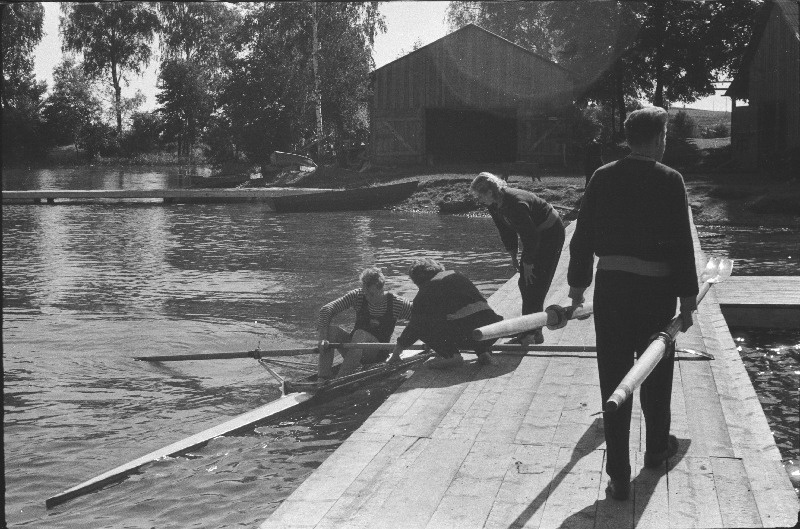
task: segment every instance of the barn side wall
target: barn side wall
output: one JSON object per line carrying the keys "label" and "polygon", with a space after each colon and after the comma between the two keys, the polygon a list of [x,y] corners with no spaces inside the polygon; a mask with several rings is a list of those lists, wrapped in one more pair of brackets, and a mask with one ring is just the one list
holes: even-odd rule
{"label": "barn side wall", "polygon": [[800,69],[798,65],[798,39],[785,11],[779,5],[774,5],[750,66],[748,92],[750,97],[749,106],[745,112],[740,112],[739,126],[732,121],[733,134],[737,136],[734,152],[738,153],[741,169],[753,169],[769,165],[774,158],[785,154],[788,149],[800,147]]}

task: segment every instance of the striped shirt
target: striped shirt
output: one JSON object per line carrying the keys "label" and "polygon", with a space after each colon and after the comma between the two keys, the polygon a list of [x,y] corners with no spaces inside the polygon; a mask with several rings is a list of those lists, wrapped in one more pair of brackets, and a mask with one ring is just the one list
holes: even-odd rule
{"label": "striped shirt", "polygon": [[[385,314],[387,307],[387,295],[382,297],[380,303],[373,305],[368,302],[360,287],[350,291],[341,297],[329,302],[320,309],[317,325],[318,334],[321,338],[327,335],[327,330],[333,318],[338,314],[351,308],[355,309],[355,313],[358,313],[363,303],[367,302],[368,308],[370,316],[378,319]],[[396,320],[408,320],[411,316],[412,303],[404,298],[400,296],[395,295],[395,299],[399,302],[393,304],[393,315]]]}

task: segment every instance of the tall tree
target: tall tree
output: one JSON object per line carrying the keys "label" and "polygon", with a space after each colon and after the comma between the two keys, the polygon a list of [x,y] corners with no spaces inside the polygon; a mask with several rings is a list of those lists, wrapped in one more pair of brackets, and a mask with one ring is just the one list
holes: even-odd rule
{"label": "tall tree", "polygon": [[[322,18],[319,30],[320,40],[324,46],[320,56],[320,72],[322,109],[327,121],[325,133],[332,137],[337,153],[342,160],[349,143],[365,140],[368,123],[365,118],[369,73],[374,65],[372,58],[372,45],[369,38],[370,18],[364,4],[326,4],[320,3]],[[370,23],[378,24],[378,19],[374,18]]]}
{"label": "tall tree", "polygon": [[179,152],[188,153],[193,145],[200,136],[214,109],[213,95],[218,89],[222,74],[222,66],[230,50],[227,37],[239,21],[238,11],[223,3],[211,2],[165,2],[157,5],[161,23],[161,49],[163,58],[159,75],[160,94],[156,97],[161,106],[159,110],[167,124],[167,135],[178,143]]}
{"label": "tall tree", "polygon": [[2,137],[3,163],[34,157],[42,148],[40,109],[43,95],[46,90],[45,83],[36,81],[33,66],[33,51],[42,38],[43,10],[41,3],[28,3],[4,4],[0,7],[2,19]]}
{"label": "tall tree", "polygon": [[[263,162],[273,150],[295,150],[317,137],[312,56],[313,44],[313,30],[310,4],[301,2],[280,2],[272,4],[257,4],[249,10],[237,35],[237,56],[229,62],[230,74],[221,95],[222,108],[238,145],[255,161]],[[322,102],[324,137],[338,137],[337,141],[363,126],[358,116],[366,96],[369,72],[372,65],[371,48],[375,32],[381,29],[381,20],[373,3],[319,3],[318,8],[318,37],[320,44],[318,72]]]}
{"label": "tall tree", "polygon": [[60,27],[63,38],[63,47],[65,51],[75,51],[83,54],[83,66],[89,76],[96,78],[108,75],[114,92],[117,133],[122,132],[122,122],[123,104],[121,92],[126,73],[138,74],[148,64],[152,54],[151,45],[155,33],[159,26],[159,20],[153,6],[146,3],[126,2],[68,3],[61,3],[62,11]]}
{"label": "tall tree", "polygon": [[82,66],[70,57],[65,57],[53,72],[53,88],[45,103],[43,114],[49,130],[57,144],[61,145],[71,142],[77,145],[82,129],[89,124],[99,120],[101,113],[101,105],[90,80],[86,76]]}
{"label": "tall tree", "polygon": [[322,97],[320,89],[319,55],[320,53],[319,30],[319,19],[318,15],[317,2],[313,1],[311,4],[311,23],[312,29],[311,52],[315,117],[316,147],[317,156],[324,155],[324,136],[322,116]]}
{"label": "tall tree", "polygon": [[226,36],[239,21],[238,11],[225,3],[211,2],[163,2],[157,4],[159,17],[161,21],[160,40],[161,52],[165,58],[181,58],[187,61],[192,60],[207,66],[217,67],[227,49]]}
{"label": "tall tree", "polygon": [[159,93],[155,98],[160,105],[159,110],[166,127],[165,133],[169,141],[175,140],[178,145],[178,154],[188,154],[198,138],[199,131],[203,129],[213,111],[213,98],[209,85],[209,77],[201,66],[192,60],[168,59],[162,63],[159,79]]}

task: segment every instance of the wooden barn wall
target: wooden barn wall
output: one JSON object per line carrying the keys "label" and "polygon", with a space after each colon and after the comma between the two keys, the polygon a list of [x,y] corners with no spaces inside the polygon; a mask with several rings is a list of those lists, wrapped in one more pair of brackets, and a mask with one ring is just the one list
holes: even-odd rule
{"label": "wooden barn wall", "polygon": [[742,170],[752,170],[756,169],[756,164],[757,154],[756,145],[757,131],[754,117],[751,111],[755,107],[748,106],[738,106],[732,109],[731,120],[731,148],[737,160],[738,168]]}
{"label": "wooden barn wall", "polygon": [[[755,145],[748,145],[748,153],[751,157],[768,155],[774,149],[800,146],[800,104],[798,96],[798,87],[800,87],[800,69],[798,69],[798,40],[786,17],[790,15],[779,6],[775,5],[772,9],[770,16],[750,67],[749,87],[752,127],[749,141]],[[775,105],[774,120],[765,121],[765,113],[768,105]]]}
{"label": "wooden barn wall", "polygon": [[425,108],[466,108],[507,113],[512,108],[518,120],[518,151],[521,158],[529,157],[535,144],[540,151],[546,147],[547,142],[537,141],[554,126],[547,118],[573,102],[573,85],[565,70],[479,29],[467,27],[375,71],[374,94],[371,107],[371,149],[373,157],[422,162],[425,148]]}

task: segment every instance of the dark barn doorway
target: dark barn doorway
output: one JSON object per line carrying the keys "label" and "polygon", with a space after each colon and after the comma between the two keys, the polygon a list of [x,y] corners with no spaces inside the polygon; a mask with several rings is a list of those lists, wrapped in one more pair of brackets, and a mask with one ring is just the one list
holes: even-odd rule
{"label": "dark barn doorway", "polygon": [[470,109],[426,109],[425,137],[426,153],[436,163],[480,162],[485,163],[514,162],[517,157],[517,127],[513,108],[501,113],[487,112]]}

